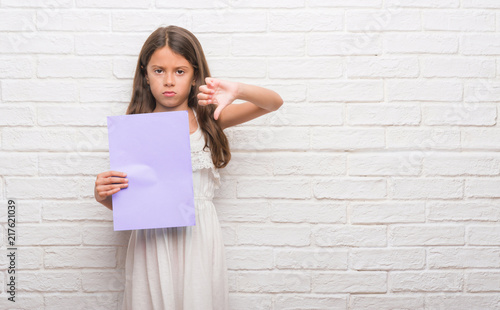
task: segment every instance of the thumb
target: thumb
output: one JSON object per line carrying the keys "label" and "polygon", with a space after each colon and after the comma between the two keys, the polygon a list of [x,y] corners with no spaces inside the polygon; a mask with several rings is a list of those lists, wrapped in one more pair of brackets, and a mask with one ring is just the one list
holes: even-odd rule
{"label": "thumb", "polygon": [[206,77],[205,80],[206,85],[209,86],[213,83],[213,78],[209,77]]}
{"label": "thumb", "polygon": [[219,117],[224,107],[225,106],[219,105],[218,105],[214,113],[214,119],[217,120],[218,120]]}

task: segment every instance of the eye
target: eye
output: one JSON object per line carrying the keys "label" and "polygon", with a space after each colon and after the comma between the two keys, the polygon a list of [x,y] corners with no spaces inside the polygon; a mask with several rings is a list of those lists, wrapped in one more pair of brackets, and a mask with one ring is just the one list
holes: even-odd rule
{"label": "eye", "polygon": [[185,71],[180,69],[179,69],[175,72],[180,75],[181,75],[185,73]]}
{"label": "eye", "polygon": [[155,69],[154,72],[158,74],[160,74],[164,71],[161,69]]}

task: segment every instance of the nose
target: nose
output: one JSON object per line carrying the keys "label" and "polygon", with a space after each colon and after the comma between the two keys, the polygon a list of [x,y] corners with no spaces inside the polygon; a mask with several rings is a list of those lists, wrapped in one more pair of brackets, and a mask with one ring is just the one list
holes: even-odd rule
{"label": "nose", "polygon": [[166,73],[164,77],[164,85],[169,86],[174,86],[175,84],[175,77],[173,73]]}

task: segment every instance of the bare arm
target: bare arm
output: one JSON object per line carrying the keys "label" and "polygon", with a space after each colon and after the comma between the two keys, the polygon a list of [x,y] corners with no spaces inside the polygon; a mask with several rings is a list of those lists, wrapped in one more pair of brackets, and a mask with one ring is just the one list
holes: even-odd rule
{"label": "bare arm", "polygon": [[[274,111],[280,108],[283,103],[283,101],[279,94],[269,89],[253,85],[210,78],[205,81],[209,84],[200,86],[200,92],[198,95],[198,101],[199,105],[216,104],[217,106],[214,117],[223,129],[246,122],[270,112]],[[240,104],[230,104],[236,99],[247,101]]]}

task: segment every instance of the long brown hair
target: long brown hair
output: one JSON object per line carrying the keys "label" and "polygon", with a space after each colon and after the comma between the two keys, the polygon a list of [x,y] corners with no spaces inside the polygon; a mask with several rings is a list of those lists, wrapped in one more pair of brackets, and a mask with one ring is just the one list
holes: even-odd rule
{"label": "long brown hair", "polygon": [[216,107],[213,105],[202,106],[198,105],[197,93],[200,86],[205,84],[205,78],[210,76],[209,68],[201,45],[196,37],[190,32],[183,28],[171,25],[167,27],[161,27],[154,31],[146,40],[141,50],[137,64],[133,84],[133,91],[131,100],[127,110],[126,114],[132,114],[149,113],[153,112],[156,106],[156,101],[145,78],[147,66],[153,53],[158,49],[167,45],[174,52],[182,56],[191,64],[194,69],[195,84],[191,89],[188,100],[188,106],[192,108],[196,113],[198,117],[198,122],[205,138],[205,144],[204,148],[209,148],[211,152],[214,165],[218,168],[222,168],[227,165],[231,157],[228,140],[225,134],[213,116]]}

